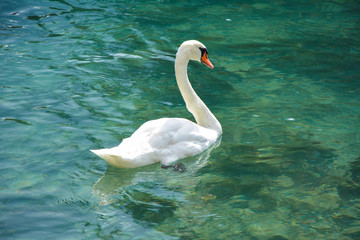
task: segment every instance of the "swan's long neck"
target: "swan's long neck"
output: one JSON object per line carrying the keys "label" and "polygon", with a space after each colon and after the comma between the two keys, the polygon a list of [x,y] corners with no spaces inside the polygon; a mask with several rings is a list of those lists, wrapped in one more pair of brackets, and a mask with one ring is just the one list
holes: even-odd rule
{"label": "swan's long neck", "polygon": [[220,124],[216,118],[196,93],[192,87],[189,81],[187,73],[187,68],[189,60],[185,57],[181,55],[177,54],[175,62],[175,72],[177,83],[183,98],[186,104],[187,109],[193,114],[198,125],[206,128],[215,130],[219,135],[222,134],[222,129]]}

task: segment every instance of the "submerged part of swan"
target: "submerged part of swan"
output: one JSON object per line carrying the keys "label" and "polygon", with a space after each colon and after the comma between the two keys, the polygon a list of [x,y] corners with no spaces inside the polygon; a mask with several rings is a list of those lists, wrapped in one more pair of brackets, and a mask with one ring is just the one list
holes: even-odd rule
{"label": "submerged part of swan", "polygon": [[147,165],[159,162],[163,165],[168,165],[177,160],[199,154],[213,145],[222,133],[222,129],[220,123],[194,91],[189,81],[187,73],[187,68],[189,60],[194,60],[202,63],[211,68],[214,68],[208,57],[208,53],[206,47],[198,41],[194,40],[184,41],[179,48],[176,55],[175,66],[175,73],[177,83],[187,108],[193,115],[197,123],[181,118],[163,118],[146,122],[128,138],[124,139],[119,146],[107,149],[91,150],[94,153],[108,162],[112,166],[120,168],[133,168]]}

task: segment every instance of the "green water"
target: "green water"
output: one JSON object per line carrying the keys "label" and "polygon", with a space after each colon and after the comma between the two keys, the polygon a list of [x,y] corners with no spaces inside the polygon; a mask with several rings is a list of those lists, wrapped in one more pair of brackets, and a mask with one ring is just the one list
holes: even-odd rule
{"label": "green water", "polygon": [[[0,8],[0,239],[302,239],[360,239],[360,5],[358,1],[188,1],[142,1],[2,0]],[[221,122],[224,132],[219,146],[200,155],[182,161],[187,167],[185,174],[162,169],[159,164],[130,170],[114,169],[88,150],[115,146],[139,127],[145,121],[162,117],[182,117],[193,119],[187,111],[176,85],[173,67],[177,47],[187,39],[198,39],[207,46],[214,71],[198,63],[190,63],[189,76],[196,91]]]}

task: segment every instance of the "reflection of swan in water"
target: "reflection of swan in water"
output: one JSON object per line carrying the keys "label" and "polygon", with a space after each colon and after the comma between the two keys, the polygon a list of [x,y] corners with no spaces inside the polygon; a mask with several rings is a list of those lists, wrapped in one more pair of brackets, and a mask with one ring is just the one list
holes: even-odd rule
{"label": "reflection of swan in water", "polygon": [[184,184],[188,185],[190,182],[194,183],[195,173],[206,165],[213,149],[219,146],[221,142],[221,136],[210,148],[198,155],[182,160],[186,165],[186,171],[182,173],[176,172],[170,170],[166,171],[160,169],[155,165],[149,165],[141,168],[133,169],[120,169],[110,166],[107,169],[104,174],[93,186],[93,194],[99,198],[99,205],[105,205],[113,203],[117,201],[117,194],[125,194],[125,188],[129,186],[147,182],[156,182],[167,185],[167,184],[180,186]]}

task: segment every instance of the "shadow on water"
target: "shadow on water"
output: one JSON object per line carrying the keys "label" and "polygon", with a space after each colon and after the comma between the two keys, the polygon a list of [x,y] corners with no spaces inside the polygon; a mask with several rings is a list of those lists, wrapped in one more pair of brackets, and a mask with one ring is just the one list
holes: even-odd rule
{"label": "shadow on water", "polygon": [[360,197],[360,157],[351,162],[349,168],[346,173],[346,178],[342,179],[338,183],[337,187],[339,194],[342,199],[347,200],[359,199]]}
{"label": "shadow on water", "polygon": [[278,206],[277,197],[270,194],[264,193],[264,189],[268,188],[272,183],[286,178],[290,183],[280,183],[288,187],[294,184],[308,188],[318,187],[328,182],[331,169],[330,167],[337,156],[333,149],[324,147],[320,142],[308,142],[298,139],[298,143],[291,145],[277,145],[265,147],[261,147],[228,143],[223,143],[221,148],[215,153],[213,157],[222,161],[213,161],[199,171],[198,175],[210,177],[203,177],[201,182],[196,187],[196,191],[203,195],[209,195],[216,196],[216,200],[227,200],[237,196],[244,196],[248,199],[257,199],[263,204],[256,209],[263,211],[269,211]]}
{"label": "shadow on water", "polygon": [[[151,186],[145,183],[139,183],[136,187],[128,189],[123,191],[121,195],[115,203],[111,204],[114,208],[125,210],[126,213],[131,215],[133,219],[148,226],[154,226],[173,216],[174,212],[177,208],[177,201],[174,199],[165,198],[152,193],[151,192],[154,191],[159,191],[163,192],[167,190],[161,187],[157,188],[156,184]],[[150,192],[146,192],[146,190],[150,190]]]}

